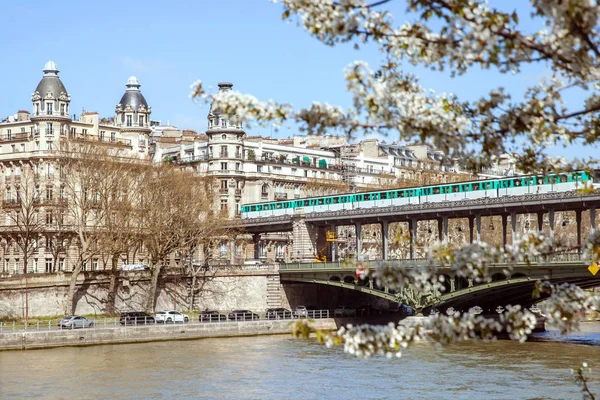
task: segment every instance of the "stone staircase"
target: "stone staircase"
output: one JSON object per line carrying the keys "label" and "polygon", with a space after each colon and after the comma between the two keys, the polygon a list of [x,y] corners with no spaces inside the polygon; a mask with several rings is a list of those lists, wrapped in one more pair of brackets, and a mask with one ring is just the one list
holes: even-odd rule
{"label": "stone staircase", "polygon": [[282,306],[281,295],[281,288],[280,277],[278,273],[277,274],[269,275],[267,278],[267,308],[278,308]]}

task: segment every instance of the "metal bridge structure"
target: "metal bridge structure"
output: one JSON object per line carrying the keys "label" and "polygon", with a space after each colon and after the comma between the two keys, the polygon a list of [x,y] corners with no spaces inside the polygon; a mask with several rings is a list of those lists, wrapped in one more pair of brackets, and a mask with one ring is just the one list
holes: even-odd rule
{"label": "metal bridge structure", "polygon": [[375,269],[382,262],[397,266],[404,266],[418,270],[428,265],[429,260],[394,260],[354,263],[335,262],[331,263],[301,263],[283,264],[279,266],[280,279],[282,283],[301,283],[327,285],[361,292],[391,301],[406,304],[417,309],[427,310],[433,308],[445,309],[451,307],[460,310],[466,310],[476,305],[481,307],[486,311],[493,311],[499,306],[503,307],[509,304],[518,304],[527,307],[544,299],[532,297],[535,282],[540,279],[556,283],[570,282],[584,288],[600,287],[600,274],[595,276],[587,269],[591,261],[582,258],[579,254],[563,254],[519,263],[514,265],[496,264],[490,267],[490,279],[485,282],[476,282],[457,277],[450,268],[438,267],[438,273],[444,276],[444,288],[436,292],[419,292],[409,287],[396,291],[378,285],[367,277],[358,277],[356,273],[357,264],[366,269]]}
{"label": "metal bridge structure", "polygon": [[[380,224],[383,260],[371,262],[370,267],[374,267],[379,262],[397,263],[417,268],[423,267],[428,261],[414,259],[417,240],[417,222],[426,220],[437,221],[439,240],[448,239],[448,221],[454,218],[469,219],[469,241],[480,241],[481,217],[501,216],[503,243],[507,245],[507,234],[510,228],[512,241],[516,238],[516,218],[518,214],[536,214],[540,232],[545,216],[549,224],[550,236],[554,234],[556,212],[575,211],[576,233],[576,243],[580,248],[582,241],[582,213],[588,210],[591,230],[596,230],[596,210],[600,205],[600,193],[583,194],[573,191],[442,202],[375,208],[359,208],[348,210],[303,213],[301,209],[290,215],[241,220],[237,226],[253,236],[256,244],[260,239],[260,235],[271,232],[293,232],[292,253],[295,263],[279,265],[280,278],[282,282],[299,282],[335,286],[362,292],[392,301],[397,301],[425,308],[436,306],[462,308],[471,305],[478,305],[485,309],[508,304],[530,305],[540,300],[530,298],[536,279],[547,279],[553,282],[568,282],[577,284],[584,288],[600,286],[600,273],[594,276],[587,268],[593,260],[583,260],[579,254],[570,254],[513,265],[496,265],[492,267],[492,281],[483,283],[467,282],[452,275],[452,271],[440,269],[440,273],[446,276],[447,287],[444,293],[416,293],[410,287],[397,292],[379,287],[373,282],[356,278],[355,268],[337,260],[334,246],[330,247],[327,262],[312,263],[318,250],[323,246],[327,231],[334,231],[340,226],[354,225],[356,231],[355,242],[356,253],[361,255],[361,226],[368,224]],[[394,222],[406,222],[409,228],[410,260],[389,260],[388,225]],[[513,272],[507,277],[501,272],[509,266]],[[258,245],[254,257],[258,259]]]}

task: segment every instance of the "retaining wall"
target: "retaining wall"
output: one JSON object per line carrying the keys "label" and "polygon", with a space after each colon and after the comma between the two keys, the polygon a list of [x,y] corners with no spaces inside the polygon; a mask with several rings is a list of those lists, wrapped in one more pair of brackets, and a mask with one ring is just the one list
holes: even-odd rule
{"label": "retaining wall", "polygon": [[[140,326],[114,327],[98,327],[87,329],[65,330],[0,332],[0,350],[18,350],[48,348],[70,346],[82,346],[106,344],[133,343],[176,340],[187,340],[214,337],[229,337],[279,334],[291,334],[291,324],[298,320],[261,320],[259,321],[208,323]],[[336,328],[336,321],[332,318],[316,320],[310,324],[318,329],[332,330]]]}

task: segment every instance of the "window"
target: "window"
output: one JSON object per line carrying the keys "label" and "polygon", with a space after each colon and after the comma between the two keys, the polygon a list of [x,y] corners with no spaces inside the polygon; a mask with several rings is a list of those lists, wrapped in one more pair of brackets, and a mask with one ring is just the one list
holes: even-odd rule
{"label": "window", "polygon": [[236,171],[239,171],[241,167],[241,164],[240,163],[236,163]]}
{"label": "window", "polygon": [[227,162],[221,162],[221,170],[226,170],[228,169],[227,164]]}
{"label": "window", "polygon": [[228,181],[226,180],[221,180],[221,188],[223,189],[227,189],[228,187]]}
{"label": "window", "polygon": [[99,139],[102,141],[103,140],[105,135],[105,131],[100,131],[99,135]]}
{"label": "window", "polygon": [[60,115],[63,116],[65,115],[65,104],[60,104]]}
{"label": "window", "polygon": [[227,135],[225,134],[223,134],[221,138],[223,139],[221,140],[226,140],[227,139]]}
{"label": "window", "polygon": [[240,205],[239,200],[236,200],[235,211],[236,215],[239,215],[240,213]]}
{"label": "window", "polygon": [[65,271],[65,260],[64,258],[60,258],[58,263],[57,270],[60,271]]}
{"label": "window", "polygon": [[10,139],[12,138],[12,134],[11,129],[8,129],[7,132],[7,138]]}
{"label": "window", "polygon": [[220,155],[222,157],[228,157],[228,153],[227,146],[221,146]]}
{"label": "window", "polygon": [[11,188],[9,187],[7,187],[6,190],[6,195],[5,197],[6,201],[10,202],[12,198]]}
{"label": "window", "polygon": [[115,132],[111,132],[111,141],[115,141],[116,137],[116,133]]}
{"label": "window", "polygon": [[139,126],[144,126],[144,116],[141,116],[140,114],[139,119]]}
{"label": "window", "polygon": [[261,165],[257,165],[257,172],[262,172],[262,166]]}
{"label": "window", "polygon": [[76,128],[71,128],[70,131],[71,136],[77,135],[76,134]]}
{"label": "window", "polygon": [[98,270],[99,260],[96,258],[95,257],[92,261],[92,269],[90,270],[94,271]]}
{"label": "window", "polygon": [[20,152],[25,152],[25,144],[20,144]]}
{"label": "window", "polygon": [[3,270],[4,273],[9,273],[10,271],[10,263],[9,259],[5,259],[4,261]]}
{"label": "window", "polygon": [[48,201],[52,201],[53,199],[53,186],[47,186],[46,189],[46,200]]}
{"label": "window", "polygon": [[46,223],[47,225],[53,224],[53,214],[52,210],[47,210],[45,215]]}
{"label": "window", "polygon": [[52,115],[53,111],[53,104],[52,102],[48,102],[47,101],[46,106],[47,115]]}
{"label": "window", "polygon": [[126,118],[126,126],[132,126],[132,117],[131,115],[127,115]]}
{"label": "window", "polygon": [[267,251],[265,243],[259,243],[259,257],[265,258],[267,255]]}
{"label": "window", "polygon": [[53,271],[53,261],[51,258],[47,258],[45,261],[45,272],[48,273],[52,273]]}
{"label": "window", "polygon": [[47,143],[47,150],[52,151],[53,149],[53,143],[54,142],[50,141],[48,142]]}
{"label": "window", "polygon": [[226,256],[228,251],[226,243],[221,243],[220,246],[220,256],[222,257]]}
{"label": "window", "polygon": [[276,249],[276,257],[279,258],[284,258],[285,256],[285,245],[282,243],[278,243]]}
{"label": "window", "polygon": [[16,152],[16,147],[13,143],[13,145],[11,145],[11,152],[14,153]]}
{"label": "window", "polygon": [[46,135],[53,135],[53,123],[49,122],[46,126]]}
{"label": "window", "polygon": [[221,121],[221,125],[224,129],[227,125],[227,123],[225,119],[222,119]]}

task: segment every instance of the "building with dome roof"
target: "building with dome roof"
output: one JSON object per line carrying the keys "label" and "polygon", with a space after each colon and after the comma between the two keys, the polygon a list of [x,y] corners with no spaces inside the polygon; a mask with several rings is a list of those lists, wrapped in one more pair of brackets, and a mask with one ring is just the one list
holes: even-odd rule
{"label": "building with dome roof", "polygon": [[[12,236],[19,233],[8,215],[19,207],[19,194],[22,189],[21,178],[26,170],[35,172],[35,191],[40,193],[41,202],[39,212],[49,226],[54,225],[57,211],[61,204],[63,186],[57,161],[64,156],[63,150],[76,148],[75,146],[90,144],[101,146],[111,155],[151,161],[149,154],[149,140],[151,135],[150,120],[151,109],[140,90],[140,84],[136,77],[130,77],[127,81],[125,91],[115,109],[115,116],[110,118],[100,118],[97,112],[84,111],[78,116],[70,112],[71,97],[59,75],[59,69],[55,62],[49,60],[43,67],[43,75],[31,96],[32,106],[30,111],[22,110],[0,121],[0,188],[5,211],[0,220],[0,274],[8,272],[18,273],[23,271],[21,259],[14,249],[10,251]],[[29,268],[30,272],[48,272],[67,268],[65,260],[76,257],[76,249],[66,249],[55,266],[48,244],[53,233],[50,227],[47,239],[42,241]]]}

